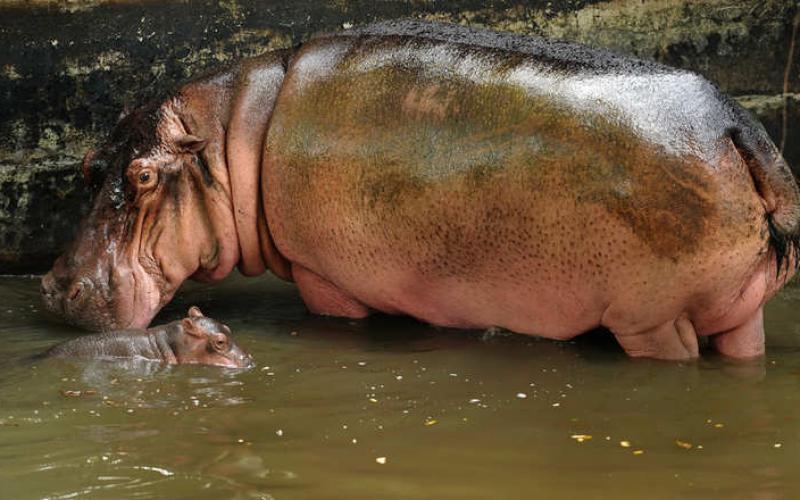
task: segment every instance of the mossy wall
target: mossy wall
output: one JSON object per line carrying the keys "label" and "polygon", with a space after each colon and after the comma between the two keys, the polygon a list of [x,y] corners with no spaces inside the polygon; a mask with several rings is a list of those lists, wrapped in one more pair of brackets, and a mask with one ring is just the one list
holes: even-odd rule
{"label": "mossy wall", "polygon": [[756,113],[778,144],[785,142],[787,161],[800,170],[800,70],[797,51],[789,58],[794,23],[799,17],[800,4],[793,0],[609,0],[520,1],[432,0],[335,0],[326,2],[307,0],[199,0],[177,1],[7,0],[0,4],[0,257],[0,273],[35,272],[46,269],[71,238],[88,203],[88,195],[77,174],[77,166],[85,149],[99,141],[113,126],[122,108],[158,97],[193,76],[245,56],[300,43],[314,34],[397,17],[418,17],[552,37],[604,47],[700,72]]}

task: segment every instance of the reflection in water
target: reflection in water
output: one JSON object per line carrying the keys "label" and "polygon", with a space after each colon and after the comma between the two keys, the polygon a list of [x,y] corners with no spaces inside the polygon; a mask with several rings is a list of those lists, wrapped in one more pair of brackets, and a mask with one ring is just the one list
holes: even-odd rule
{"label": "reflection in water", "polygon": [[595,332],[575,342],[560,343],[500,333],[462,332],[428,327],[407,319],[381,316],[358,322],[308,316],[291,286],[272,281],[233,279],[218,287],[195,286],[182,292],[156,321],[172,321],[192,303],[233,327],[239,342],[257,359],[258,368],[247,371],[140,363],[76,363],[32,358],[37,352],[80,332],[43,317],[38,310],[37,283],[18,279],[1,281],[0,356],[8,361],[0,366],[0,498],[86,498],[155,497],[229,498],[522,497],[573,498],[579,495],[624,498],[691,496],[784,498],[800,486],[796,471],[800,457],[798,406],[800,378],[800,338],[798,329],[800,289],[790,288],[767,311],[768,357],[758,362],[736,363],[711,355],[695,363],[672,363],[627,359],[605,332]]}

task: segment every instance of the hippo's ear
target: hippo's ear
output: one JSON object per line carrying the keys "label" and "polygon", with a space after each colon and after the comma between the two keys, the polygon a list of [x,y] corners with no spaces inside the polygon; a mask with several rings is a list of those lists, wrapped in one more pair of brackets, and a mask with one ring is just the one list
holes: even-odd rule
{"label": "hippo's ear", "polygon": [[176,143],[179,148],[187,152],[198,153],[204,149],[207,144],[206,140],[191,134],[186,134],[181,136],[176,139]]}
{"label": "hippo's ear", "polygon": [[188,311],[188,316],[191,318],[198,318],[203,317],[203,314],[200,309],[196,306],[191,306]]}
{"label": "hippo's ear", "polygon": [[194,323],[192,319],[188,318],[183,318],[181,322],[184,332],[189,335],[199,338],[205,338],[205,333],[198,328]]}

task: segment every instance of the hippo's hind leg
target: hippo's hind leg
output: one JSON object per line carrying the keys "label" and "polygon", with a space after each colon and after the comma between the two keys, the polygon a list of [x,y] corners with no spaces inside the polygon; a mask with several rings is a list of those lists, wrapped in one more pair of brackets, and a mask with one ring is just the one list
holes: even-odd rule
{"label": "hippo's hind leg", "polygon": [[698,339],[694,326],[688,318],[681,316],[649,330],[625,334],[615,332],[616,339],[628,355],[632,357],[644,357],[668,360],[681,360],[697,358],[699,354]]}
{"label": "hippo's hind leg", "polygon": [[713,335],[711,341],[717,351],[724,355],[735,358],[751,358],[763,355],[765,351],[765,338],[763,322],[763,307],[759,307],[757,311],[742,324],[737,327],[727,331]]}
{"label": "hippo's hind leg", "polygon": [[312,313],[323,315],[338,316],[359,319],[369,315],[369,309],[364,305],[329,281],[315,273],[300,265],[292,263],[292,276],[298,287],[301,296],[306,305]]}

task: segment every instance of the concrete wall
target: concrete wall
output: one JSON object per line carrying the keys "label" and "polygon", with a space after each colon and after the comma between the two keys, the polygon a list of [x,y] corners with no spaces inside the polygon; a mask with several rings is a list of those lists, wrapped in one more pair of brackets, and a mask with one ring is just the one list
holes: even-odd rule
{"label": "concrete wall", "polygon": [[[800,8],[796,0],[609,0],[520,1],[428,0],[335,0],[326,2],[307,0],[196,0],[180,1],[0,0],[0,125],[0,273],[33,272],[45,269],[70,239],[89,201],[75,169],[84,151],[110,130],[123,107],[154,99],[188,78],[242,57],[297,44],[313,34],[395,17],[420,17],[582,42],[660,61],[702,73],[757,114],[778,144],[782,142],[784,108],[787,114],[786,157],[795,168],[800,168],[800,47],[789,60],[793,26]],[[788,70],[787,95],[783,96],[784,76]]]}

